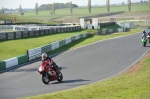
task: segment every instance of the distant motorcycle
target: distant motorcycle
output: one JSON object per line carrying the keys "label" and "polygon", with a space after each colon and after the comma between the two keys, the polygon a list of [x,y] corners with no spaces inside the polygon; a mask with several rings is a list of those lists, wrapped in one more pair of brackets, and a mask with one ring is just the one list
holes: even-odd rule
{"label": "distant motorcycle", "polygon": [[147,39],[145,38],[146,37],[142,38],[141,42],[143,43],[143,47],[145,47],[147,43]]}
{"label": "distant motorcycle", "polygon": [[46,62],[42,62],[41,66],[38,68],[38,71],[41,76],[42,74],[42,82],[45,84],[47,84],[51,81],[55,81],[56,79],[59,83],[60,82],[63,80],[63,76],[61,72],[60,72],[62,69],[63,68],[59,67],[59,73],[57,76],[57,73],[53,70],[51,66],[46,66],[47,63]]}

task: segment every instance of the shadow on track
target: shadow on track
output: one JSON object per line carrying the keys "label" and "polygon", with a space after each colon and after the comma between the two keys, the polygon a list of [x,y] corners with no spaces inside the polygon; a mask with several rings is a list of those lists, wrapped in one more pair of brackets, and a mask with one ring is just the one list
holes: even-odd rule
{"label": "shadow on track", "polygon": [[74,83],[79,82],[90,81],[90,80],[77,79],[75,80],[64,80],[61,82],[55,82],[51,84],[55,84],[68,83]]}

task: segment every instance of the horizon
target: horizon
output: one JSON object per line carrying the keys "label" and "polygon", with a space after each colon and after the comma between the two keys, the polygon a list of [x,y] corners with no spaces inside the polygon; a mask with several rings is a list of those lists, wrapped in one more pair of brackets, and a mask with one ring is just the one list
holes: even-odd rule
{"label": "horizon", "polygon": [[[33,9],[35,7],[35,3],[37,2],[39,6],[43,4],[52,4],[53,2],[55,3],[66,3],[72,1],[72,3],[78,5],[79,7],[86,6],[87,6],[88,2],[88,0],[83,0],[79,2],[76,0],[63,0],[60,2],[60,0],[50,0],[52,1],[46,0],[41,0],[43,1],[39,0],[31,0],[33,1],[26,0],[24,3],[24,0],[13,0],[14,1],[12,2],[12,0],[4,0],[0,0],[0,8],[4,7],[2,8],[6,9],[4,8],[11,9],[15,9],[19,8],[19,5],[21,5],[23,9]],[[91,0],[91,5],[106,5],[106,0],[96,1],[98,0]],[[121,4],[123,2],[127,3],[127,0],[110,0],[110,4]],[[131,2],[140,2],[141,0],[135,0],[131,0]],[[147,0],[143,0],[141,1],[149,1]],[[6,2],[11,2],[13,3],[8,3]]]}

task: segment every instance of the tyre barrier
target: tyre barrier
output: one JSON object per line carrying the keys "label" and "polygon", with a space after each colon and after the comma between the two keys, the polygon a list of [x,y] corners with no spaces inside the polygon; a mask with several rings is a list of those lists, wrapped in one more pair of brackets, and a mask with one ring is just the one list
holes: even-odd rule
{"label": "tyre barrier", "polygon": [[104,30],[99,30],[94,34],[99,35],[103,35],[112,33],[117,32],[125,32],[129,29],[125,28],[120,28],[116,29],[112,29]]}
{"label": "tyre barrier", "polygon": [[[31,31],[26,30],[22,31],[10,32],[1,32],[0,35],[0,40],[4,40],[15,39],[24,38],[36,36],[45,35],[53,34],[58,33],[70,32],[74,32],[80,30],[81,30],[81,26],[60,26],[62,27],[57,26],[53,27],[55,26],[49,26],[49,29],[34,30],[29,30]],[[20,29],[21,27],[20,28],[16,26],[16,28]]]}

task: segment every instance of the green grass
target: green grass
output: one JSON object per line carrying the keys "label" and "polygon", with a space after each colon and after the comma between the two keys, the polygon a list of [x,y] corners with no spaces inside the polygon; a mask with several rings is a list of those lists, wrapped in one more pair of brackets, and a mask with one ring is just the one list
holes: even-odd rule
{"label": "green grass", "polygon": [[27,50],[30,49],[38,47],[45,45],[54,41],[56,41],[72,36],[77,34],[86,33],[86,31],[84,30],[81,31],[68,33],[63,33],[55,34],[51,35],[39,36],[28,38],[18,39],[14,40],[0,41],[0,60],[3,60],[17,56],[19,56],[23,54],[26,54]]}
{"label": "green grass", "polygon": [[113,29],[122,28],[117,24],[113,24],[115,25],[103,27],[99,28],[102,30],[103,29],[104,30],[109,29]]}
{"label": "green grass", "polygon": [[22,16],[10,14],[0,14],[0,20],[12,20],[10,21],[14,22],[14,17],[16,17],[16,21],[19,22],[42,22],[42,20],[33,18],[28,16]]}
{"label": "green grass", "polygon": [[[93,7],[92,9],[92,13],[88,13],[88,11],[86,7],[84,8],[75,8],[73,9],[73,13],[71,16],[69,8],[63,9],[56,9],[56,15],[50,15],[50,10],[38,11],[39,15],[36,15],[35,11],[33,12],[25,12],[24,16],[21,16],[20,13],[14,14],[0,14],[0,20],[12,20],[14,23],[14,17],[16,17],[17,22],[33,22],[44,23],[55,24],[59,24],[62,22],[55,22],[51,20],[55,19],[59,19],[59,21],[68,21],[69,19],[69,22],[72,21],[74,22],[75,19],[75,22],[78,18],[90,16],[94,17],[95,15],[100,14],[107,13],[107,10],[105,6],[101,7]],[[111,12],[126,11],[120,15],[124,15],[141,14],[146,14],[150,13],[150,10],[148,4],[135,4],[137,5],[132,5],[131,12],[128,11],[128,7],[126,6],[111,6],[110,8],[110,12]],[[124,18],[127,19],[129,18]],[[117,18],[116,20],[118,20]]]}
{"label": "green grass", "polygon": [[[39,15],[36,15],[35,12],[25,12],[24,16],[21,16],[19,13],[17,14],[10,15],[13,17],[10,19],[14,19],[12,18],[17,15],[17,19],[20,20],[20,18],[24,19],[23,18],[30,21],[29,18],[34,18],[36,22],[37,19],[42,20],[47,22],[51,20],[51,19],[58,18],[64,18],[64,20],[73,19],[71,20],[76,19],[82,17],[93,16],[98,14],[107,13],[107,10],[105,6],[103,7],[93,7],[92,9],[92,13],[88,13],[88,9],[86,8],[75,8],[73,9],[73,13],[71,16],[69,8],[65,9],[56,9],[56,15],[50,15],[50,10],[39,11]],[[149,13],[150,11],[148,4],[138,4],[136,5],[132,5],[131,12],[128,12],[128,7],[126,6],[111,6],[110,8],[110,12],[126,11],[125,12],[124,14],[126,15],[128,14]]]}
{"label": "green grass", "polygon": [[[94,83],[80,87],[75,88],[66,90],[65,91],[55,92],[53,93],[36,96],[29,97],[20,99],[150,99],[150,93],[149,95],[150,89],[150,72],[150,65],[149,67],[150,61],[150,52],[146,59],[143,59],[141,63],[141,67],[138,71],[134,71],[130,73],[125,73],[109,79],[99,82]],[[101,36],[95,36],[95,38],[99,38]],[[124,35],[122,32],[120,35]],[[114,36],[112,35],[108,35],[108,37],[110,36]],[[107,38],[106,36],[104,37],[103,35],[103,38]],[[136,30],[132,30],[132,32],[134,31]],[[93,38],[88,38],[91,39]]]}

